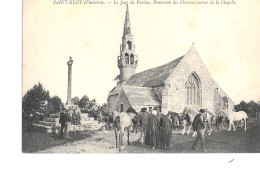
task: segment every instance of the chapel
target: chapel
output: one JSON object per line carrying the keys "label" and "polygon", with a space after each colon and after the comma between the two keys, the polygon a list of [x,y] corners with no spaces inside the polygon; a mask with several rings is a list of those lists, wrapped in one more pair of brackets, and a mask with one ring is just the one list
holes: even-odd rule
{"label": "chapel", "polygon": [[214,113],[221,109],[232,109],[234,104],[230,98],[211,76],[207,68],[200,57],[196,49],[194,43],[191,47],[184,55],[169,62],[163,65],[137,73],[135,72],[138,65],[138,58],[135,52],[134,36],[131,30],[129,10],[127,5],[122,41],[120,48],[120,55],[117,59],[118,68],[120,69],[119,81],[116,86],[109,92],[107,100],[108,108],[110,112],[118,111],[121,112],[125,111],[131,106],[138,112],[144,107],[149,109],[156,107],[162,112],[166,113],[169,111],[180,113],[187,107],[197,110],[201,108],[205,108]]}

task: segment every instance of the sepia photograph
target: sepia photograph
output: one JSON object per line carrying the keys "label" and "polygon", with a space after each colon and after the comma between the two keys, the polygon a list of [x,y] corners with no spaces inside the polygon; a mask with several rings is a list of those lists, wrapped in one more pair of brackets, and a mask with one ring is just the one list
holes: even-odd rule
{"label": "sepia photograph", "polygon": [[21,149],[21,153],[30,154],[155,154],[188,154],[193,158],[195,154],[249,154],[260,153],[260,48],[260,1],[252,0],[105,0],[22,0],[22,78]]}

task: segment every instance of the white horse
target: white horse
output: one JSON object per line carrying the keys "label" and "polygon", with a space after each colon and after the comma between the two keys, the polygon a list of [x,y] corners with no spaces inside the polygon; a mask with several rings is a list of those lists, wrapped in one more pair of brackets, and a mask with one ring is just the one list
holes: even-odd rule
{"label": "white horse", "polygon": [[[122,141],[124,135],[124,131],[127,130],[127,135],[128,139],[127,142],[129,146],[130,144],[129,139],[130,129],[132,126],[132,120],[136,115],[136,113],[128,113],[124,112],[118,113],[120,112],[115,112],[113,118],[113,126],[115,131],[116,147],[116,149],[119,145],[119,151],[121,151]],[[119,137],[119,142],[118,140]]]}
{"label": "white horse", "polygon": [[212,129],[212,118],[213,116],[209,114],[209,113],[207,110],[204,116],[204,120],[205,118],[204,122],[206,123],[204,131],[204,133],[207,127],[208,129],[208,135],[211,135]]}
{"label": "white horse", "polygon": [[235,125],[234,125],[233,121],[239,121],[243,120],[244,122],[244,131],[246,131],[246,121],[248,117],[246,113],[243,111],[236,112],[228,110],[220,110],[219,113],[222,114],[228,118],[229,122],[229,126],[228,131],[231,131],[232,127],[233,124],[233,130],[236,131]]}

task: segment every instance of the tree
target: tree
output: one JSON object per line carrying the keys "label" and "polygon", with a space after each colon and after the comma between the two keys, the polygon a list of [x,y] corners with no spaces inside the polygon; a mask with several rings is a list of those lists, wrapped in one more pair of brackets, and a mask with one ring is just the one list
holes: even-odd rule
{"label": "tree", "polygon": [[248,113],[247,106],[245,105],[247,105],[245,101],[242,100],[240,103],[240,104],[234,106],[234,109],[237,111],[246,111],[244,112]]}
{"label": "tree", "polygon": [[255,116],[256,112],[257,112],[258,104],[252,100],[250,102],[246,104],[248,110],[248,114],[251,116]]}
{"label": "tree", "polygon": [[52,114],[56,113],[54,107],[54,105],[50,102],[49,101],[45,109],[45,115],[49,115],[48,116],[51,114]]}
{"label": "tree", "polygon": [[101,115],[106,116],[110,115],[109,114],[108,107],[106,103],[104,103],[100,106],[98,106],[98,109],[100,113],[101,111]]}
{"label": "tree", "polygon": [[60,111],[60,106],[61,108],[62,103],[61,99],[57,96],[55,96],[51,97],[48,101],[49,104],[50,102],[53,106],[53,108],[52,113],[56,113]]}
{"label": "tree", "polygon": [[76,95],[76,97],[72,98],[72,102],[76,105],[79,105],[79,99]]}
{"label": "tree", "polygon": [[255,102],[252,100],[250,102],[246,103],[245,101],[241,101],[240,104],[234,106],[235,110],[238,111],[242,111],[246,112],[248,116],[255,116],[256,113],[258,108],[259,108],[259,105]]}
{"label": "tree", "polygon": [[44,89],[41,83],[39,81],[38,85],[35,84],[32,89],[28,90],[22,99],[22,108],[25,114],[39,114],[43,115],[45,112],[45,108],[48,103],[49,98],[50,100],[49,91]]}
{"label": "tree", "polygon": [[85,110],[90,101],[88,96],[86,95],[84,95],[79,101],[78,106],[83,110]]}

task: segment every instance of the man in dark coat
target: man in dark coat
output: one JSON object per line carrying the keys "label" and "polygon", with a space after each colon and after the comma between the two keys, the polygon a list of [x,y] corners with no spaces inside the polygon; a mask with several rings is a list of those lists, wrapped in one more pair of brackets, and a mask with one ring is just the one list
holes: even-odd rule
{"label": "man in dark coat", "polygon": [[161,148],[165,150],[167,150],[171,148],[170,146],[172,135],[172,122],[169,114],[169,117],[168,115],[164,115],[162,118],[161,125]]}
{"label": "man in dark coat", "polygon": [[202,152],[206,152],[207,150],[205,148],[205,141],[204,132],[205,126],[204,119],[205,121],[204,117],[205,111],[204,109],[200,109],[199,112],[201,112],[197,115],[196,115],[192,124],[193,128],[193,130],[197,132],[197,137],[192,146],[192,147],[193,150],[197,150],[196,146],[197,146],[199,140],[201,140],[201,148]]}
{"label": "man in dark coat", "polygon": [[63,133],[65,125],[66,110],[67,109],[63,108],[60,114],[60,117],[59,122],[61,125],[60,132],[60,136],[63,136]]}
{"label": "man in dark coat", "polygon": [[157,113],[154,109],[152,113],[149,117],[147,127],[145,140],[145,144],[146,144],[152,147],[153,150],[155,150],[155,147],[158,147],[158,142],[159,130],[159,126],[160,124],[156,116],[157,114]]}
{"label": "man in dark coat", "polygon": [[149,113],[147,112],[147,108],[142,108],[140,114],[139,112],[140,125],[141,135],[140,139],[140,143],[143,144],[144,142],[144,140],[146,136],[147,125],[148,123]]}

